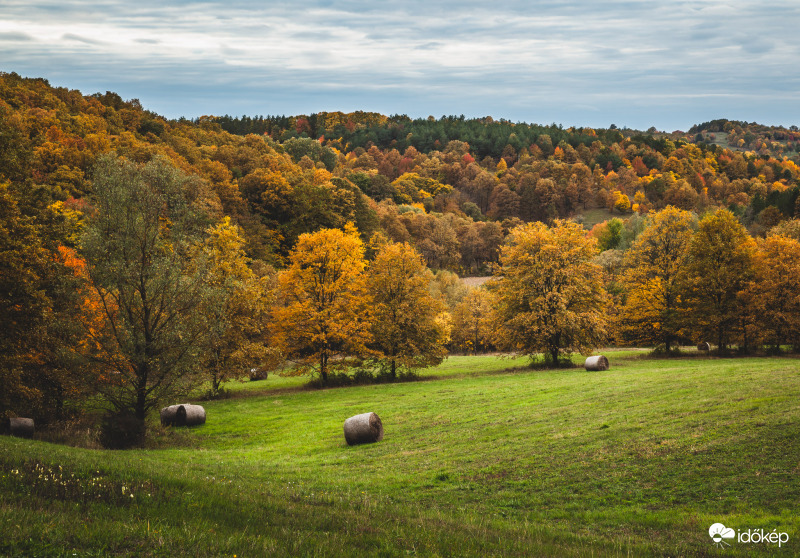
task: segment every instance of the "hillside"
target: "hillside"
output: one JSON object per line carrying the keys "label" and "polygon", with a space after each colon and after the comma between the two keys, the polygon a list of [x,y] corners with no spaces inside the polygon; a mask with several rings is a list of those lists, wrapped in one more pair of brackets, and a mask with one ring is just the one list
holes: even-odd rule
{"label": "hillside", "polygon": [[326,113],[287,117],[214,117],[169,121],[111,92],[86,96],[77,91],[51,87],[47,81],[0,74],[0,176],[38,208],[59,200],[68,209],[82,210],[84,197],[91,193],[92,169],[98,155],[112,151],[140,163],[163,156],[180,169],[203,178],[213,189],[212,204],[245,230],[248,254],[280,267],[300,233],[353,221],[367,241],[377,229],[393,240],[408,240],[422,252],[429,266],[471,275],[483,273],[496,261],[497,249],[508,230],[520,221],[575,217],[601,209],[623,218],[671,205],[700,212],[716,207],[730,208],[755,235],[796,214],[799,174],[796,131],[719,120],[693,127],[688,136],[614,129],[569,128],[460,117],[417,119],[368,113]]}
{"label": "hillside", "polygon": [[[797,456],[800,451],[799,413],[793,396],[800,388],[796,359],[642,359],[637,351],[607,353],[613,365],[608,372],[514,370],[522,362],[488,357],[456,357],[425,375],[427,382],[312,391],[295,388],[298,379],[276,378],[242,385],[235,397],[207,404],[208,423],[185,432],[162,432],[163,449],[111,452],[0,438],[2,470],[0,481],[0,554],[35,556],[55,555],[180,556],[216,555],[329,556],[427,555],[488,556],[717,556],[707,528],[718,521],[739,531],[758,529],[790,533],[785,545],[731,543],[724,556],[778,556],[798,554]],[[375,411],[384,423],[385,439],[379,444],[347,447],[341,432],[345,418],[366,411]]]}

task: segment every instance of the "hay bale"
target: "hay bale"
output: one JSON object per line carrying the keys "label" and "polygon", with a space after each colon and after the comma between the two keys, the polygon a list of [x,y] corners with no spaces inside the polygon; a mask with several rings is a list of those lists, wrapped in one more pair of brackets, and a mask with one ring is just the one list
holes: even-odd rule
{"label": "hay bale", "polygon": [[702,342],[697,345],[697,350],[700,351],[710,351],[711,348],[709,343],[707,342]]}
{"label": "hay bale", "polygon": [[12,436],[31,439],[32,438],[35,430],[34,425],[34,420],[30,418],[13,417],[15,418],[9,418],[7,422],[7,431]]}
{"label": "hay bale", "polygon": [[588,371],[603,371],[609,369],[609,361],[605,356],[601,355],[597,355],[595,356],[591,356],[586,359],[584,367]]}
{"label": "hay bale", "polygon": [[167,426],[194,426],[204,424],[206,420],[206,413],[203,407],[199,405],[185,404],[167,406],[161,410],[160,415],[162,425]]}
{"label": "hay bale", "polygon": [[372,412],[352,416],[344,422],[344,433],[347,444],[352,445],[377,442],[383,440],[383,427],[380,418]]}

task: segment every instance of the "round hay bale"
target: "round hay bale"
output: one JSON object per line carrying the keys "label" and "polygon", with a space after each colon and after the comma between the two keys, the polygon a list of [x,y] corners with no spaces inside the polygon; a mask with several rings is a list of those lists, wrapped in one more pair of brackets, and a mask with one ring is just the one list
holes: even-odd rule
{"label": "round hay bale", "polygon": [[162,425],[167,426],[194,426],[204,424],[206,420],[206,413],[203,407],[199,405],[185,404],[179,404],[166,407],[161,410],[160,415]]}
{"label": "round hay bale", "polygon": [[7,429],[9,434],[12,436],[30,439],[33,437],[35,429],[33,419],[29,418],[14,417],[8,419]]}
{"label": "round hay bale", "polygon": [[[161,424],[164,426],[177,426],[177,420],[178,408],[184,406],[180,405],[171,405],[161,409],[160,414]],[[185,422],[185,408],[183,411],[183,418]]]}
{"label": "round hay bale", "polygon": [[584,367],[588,371],[603,371],[609,369],[609,361],[605,356],[601,355],[597,355],[595,356],[591,356],[586,359]]}
{"label": "round hay bale", "polygon": [[188,405],[184,405],[186,426],[193,426],[205,424],[206,420],[206,413],[204,407],[197,405],[186,404]]}
{"label": "round hay bale", "polygon": [[697,350],[700,351],[710,351],[711,348],[709,343],[707,342],[702,342],[697,345]]}
{"label": "round hay bale", "polygon": [[368,412],[348,418],[344,423],[344,433],[347,444],[352,445],[377,442],[383,440],[383,427],[380,419],[374,412]]}

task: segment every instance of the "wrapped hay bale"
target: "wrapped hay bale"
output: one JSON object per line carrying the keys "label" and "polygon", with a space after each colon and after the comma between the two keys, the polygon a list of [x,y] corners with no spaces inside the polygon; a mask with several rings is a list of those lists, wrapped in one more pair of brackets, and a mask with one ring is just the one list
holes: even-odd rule
{"label": "wrapped hay bale", "polygon": [[344,422],[344,433],[346,441],[348,445],[355,445],[365,443],[371,443],[383,440],[383,427],[380,418],[372,412],[352,416]]}
{"label": "wrapped hay bale", "polygon": [[597,355],[595,356],[591,356],[586,359],[584,367],[588,371],[603,371],[609,369],[609,361],[605,356],[601,355]]}
{"label": "wrapped hay bale", "polygon": [[710,351],[711,348],[709,343],[707,342],[702,342],[697,345],[697,350],[700,351]]}
{"label": "wrapped hay bale", "polygon": [[34,425],[34,420],[30,418],[13,417],[15,418],[9,418],[7,422],[7,431],[12,436],[31,439],[32,438],[35,430]]}
{"label": "wrapped hay bale", "polygon": [[204,408],[200,405],[184,404],[167,406],[161,410],[160,415],[162,425],[167,426],[194,426],[204,424],[206,420],[206,413]]}

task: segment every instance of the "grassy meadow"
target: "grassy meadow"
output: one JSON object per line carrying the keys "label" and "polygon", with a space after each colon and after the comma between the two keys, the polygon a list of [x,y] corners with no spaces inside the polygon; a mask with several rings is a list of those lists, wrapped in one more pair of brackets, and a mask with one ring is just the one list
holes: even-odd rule
{"label": "grassy meadow", "polygon": [[[208,419],[205,426],[168,432],[152,424],[159,448],[127,451],[92,450],[4,437],[0,439],[0,555],[29,556],[788,556],[800,555],[800,360],[793,358],[718,358],[698,356],[660,360],[632,351],[607,351],[612,368],[605,372],[587,372],[582,369],[536,370],[525,367],[526,359],[456,356],[421,374],[424,381],[318,390],[304,389],[304,378],[271,377],[265,381],[231,385],[229,398],[205,403]],[[714,547],[707,529],[717,521],[734,528],[786,532],[791,539],[783,545],[732,542],[724,551]],[[347,447],[341,428],[346,417],[374,410],[384,422],[385,439],[377,444]]]}

